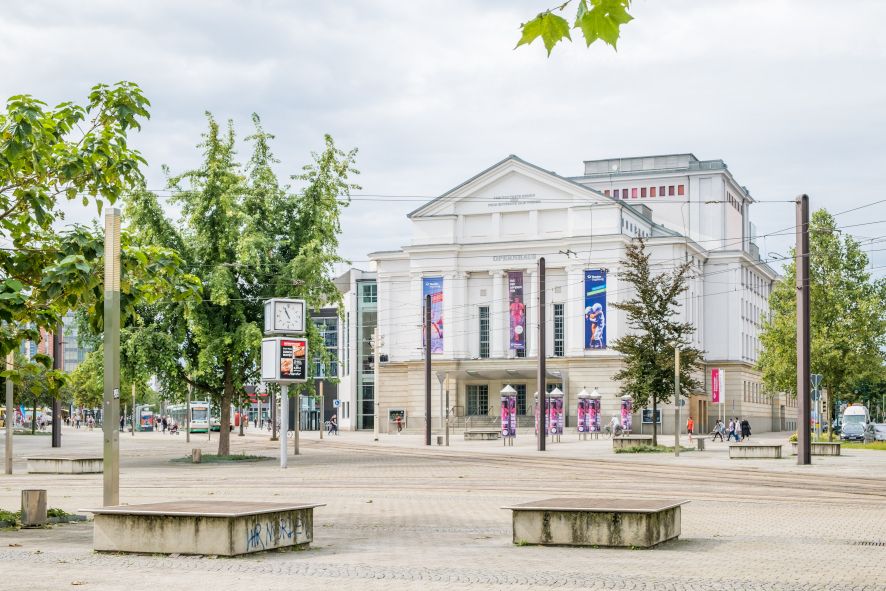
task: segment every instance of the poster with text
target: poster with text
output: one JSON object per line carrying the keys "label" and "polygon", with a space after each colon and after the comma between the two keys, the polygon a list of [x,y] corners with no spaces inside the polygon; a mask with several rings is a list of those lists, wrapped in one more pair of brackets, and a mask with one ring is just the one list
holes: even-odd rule
{"label": "poster with text", "polygon": [[279,356],[280,367],[279,376],[281,380],[303,381],[307,381],[307,339],[301,338],[295,339],[280,339],[280,358]]}
{"label": "poster with text", "polygon": [[[431,350],[432,354],[441,354],[444,352],[443,303],[443,277],[423,277],[422,307],[422,314],[424,314],[424,304],[428,295],[431,295]],[[424,322],[424,315],[422,319]]]}
{"label": "poster with text", "polygon": [[561,435],[563,432],[563,405],[564,401],[562,397],[555,397],[550,399],[549,407],[549,430],[551,435]]}
{"label": "poster with text", "polygon": [[584,286],[585,290],[584,312],[585,332],[585,349],[605,349],[607,345],[606,332],[606,271],[602,269],[585,270]]}
{"label": "poster with text", "polygon": [[523,272],[517,271],[510,271],[508,275],[509,319],[509,348],[514,351],[521,350],[525,350],[526,334],[526,307],[524,299],[523,286]]}
{"label": "poster with text", "polygon": [[621,426],[623,430],[628,432],[632,431],[632,399],[621,399]]}
{"label": "poster with text", "polygon": [[578,398],[577,415],[577,429],[579,433],[586,433],[590,432],[590,405],[591,401],[586,398]]}
{"label": "poster with text", "polygon": [[590,428],[590,432],[595,433],[601,433],[601,399],[591,399],[590,404],[589,412]]}
{"label": "poster with text", "polygon": [[501,395],[501,431],[502,437],[515,437],[516,433],[516,420],[517,408],[515,395]]}

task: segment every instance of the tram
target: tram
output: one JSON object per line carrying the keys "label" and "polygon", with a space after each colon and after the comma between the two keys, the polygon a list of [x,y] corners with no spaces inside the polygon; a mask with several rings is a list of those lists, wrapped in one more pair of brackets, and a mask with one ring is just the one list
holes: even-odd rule
{"label": "tram", "polygon": [[[190,404],[190,433],[206,433],[210,427],[210,407],[208,402],[202,401],[192,401]],[[188,423],[186,413],[186,404],[177,404],[167,406],[167,412],[181,429],[185,429]]]}

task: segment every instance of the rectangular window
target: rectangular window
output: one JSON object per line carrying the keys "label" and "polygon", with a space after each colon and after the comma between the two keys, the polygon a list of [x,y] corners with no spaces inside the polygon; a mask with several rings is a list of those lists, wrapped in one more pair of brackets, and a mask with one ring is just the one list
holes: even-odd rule
{"label": "rectangular window", "polygon": [[685,193],[685,188],[683,184],[677,186],[678,194],[679,196],[683,196]]}
{"label": "rectangular window", "polygon": [[377,303],[377,285],[374,283],[362,283],[361,286],[361,295],[363,303]]}
{"label": "rectangular window", "polygon": [[650,197],[656,197],[656,186],[655,188],[654,186],[650,188]]}
{"label": "rectangular window", "polygon": [[513,384],[512,386],[517,392],[516,398],[517,406],[517,415],[526,415],[526,384]]}
{"label": "rectangular window", "polygon": [[637,198],[638,196],[638,190],[636,187],[631,189],[631,197],[633,198]]}
{"label": "rectangular window", "polygon": [[668,195],[670,196],[674,196],[675,194],[675,185],[674,187],[673,185],[668,187]]}
{"label": "rectangular window", "polygon": [[640,194],[641,198],[646,198],[647,196],[647,189],[646,187],[642,187],[640,190]]}
{"label": "rectangular window", "polygon": [[555,303],[553,306],[554,333],[553,348],[554,348],[553,355],[556,357],[563,357],[565,354],[565,329],[564,308],[564,304],[560,303]]}
{"label": "rectangular window", "polygon": [[665,186],[660,186],[659,189],[659,195],[660,197],[664,197],[666,194],[665,190]]}
{"label": "rectangular window", "polygon": [[490,351],[490,337],[489,306],[481,306],[479,309],[479,358],[488,358]]}
{"label": "rectangular window", "polygon": [[518,358],[525,358],[526,356],[526,348],[522,348],[524,349],[517,349],[515,352],[515,356]]}
{"label": "rectangular window", "polygon": [[488,385],[474,385],[470,384],[466,386],[466,414],[470,416],[487,415],[489,410],[488,405]]}
{"label": "rectangular window", "polygon": [[603,191],[605,196],[610,196],[610,191],[611,190],[607,189]]}
{"label": "rectangular window", "polygon": [[619,198],[620,194],[620,193],[619,189],[614,189],[613,194],[615,199]]}

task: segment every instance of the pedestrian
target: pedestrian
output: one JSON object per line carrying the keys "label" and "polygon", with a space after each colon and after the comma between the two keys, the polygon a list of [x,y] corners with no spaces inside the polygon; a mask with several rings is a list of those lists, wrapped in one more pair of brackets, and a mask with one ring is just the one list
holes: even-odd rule
{"label": "pedestrian", "polygon": [[692,416],[690,415],[687,421],[687,422],[686,426],[689,437],[689,442],[691,445],[692,441],[692,437],[694,429],[694,421]]}
{"label": "pedestrian", "polygon": [[718,436],[723,443],[724,441],[724,433],[725,429],[723,423],[717,418],[713,431],[713,436],[712,441],[716,441]]}
{"label": "pedestrian", "polygon": [[751,430],[749,422],[747,419],[742,419],[740,423],[741,435],[741,441],[749,440],[751,434]]}
{"label": "pedestrian", "polygon": [[615,437],[617,433],[620,429],[620,423],[619,419],[617,415],[613,415],[610,421],[609,427],[610,435],[611,437]]}
{"label": "pedestrian", "polygon": [[329,435],[337,435],[337,415],[332,415],[329,421]]}
{"label": "pedestrian", "polygon": [[161,420],[162,433],[166,434],[168,424],[167,417],[163,416]]}
{"label": "pedestrian", "polygon": [[399,414],[396,415],[395,421],[397,428],[397,430],[398,434],[402,432],[402,414],[397,413]]}

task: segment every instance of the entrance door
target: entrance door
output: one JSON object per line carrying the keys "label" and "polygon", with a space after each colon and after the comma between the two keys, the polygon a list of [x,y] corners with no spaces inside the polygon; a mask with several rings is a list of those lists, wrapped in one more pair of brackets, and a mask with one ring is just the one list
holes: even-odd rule
{"label": "entrance door", "polygon": [[484,384],[468,384],[466,387],[466,415],[471,416],[485,416],[489,414],[488,385]]}

